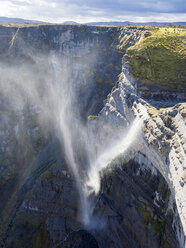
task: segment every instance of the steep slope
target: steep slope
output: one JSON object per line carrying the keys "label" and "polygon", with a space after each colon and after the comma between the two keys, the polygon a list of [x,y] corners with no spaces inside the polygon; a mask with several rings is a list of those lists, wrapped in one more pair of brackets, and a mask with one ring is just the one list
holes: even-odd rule
{"label": "steep slope", "polygon": [[[46,170],[55,164],[60,168],[63,167],[64,156],[54,133],[54,124],[49,117],[57,105],[55,98],[50,96],[49,91],[50,85],[55,81],[64,81],[72,85],[72,88],[77,89],[77,98],[73,105],[80,104],[80,114],[85,121],[89,114],[97,114],[104,105],[104,100],[117,80],[117,76],[121,70],[121,51],[117,47],[119,40],[119,29],[112,28],[108,28],[65,26],[30,26],[26,27],[18,25],[13,27],[8,27],[6,25],[0,27],[1,45],[0,51],[1,65],[1,168],[1,192],[2,196],[1,201],[1,241],[6,242],[18,211],[27,193],[30,192],[41,175],[42,186],[45,182],[45,173],[51,175]],[[75,196],[71,198],[75,203],[69,205],[73,206],[76,203]],[[44,124],[40,117],[43,116],[42,112],[44,112]],[[38,218],[38,225],[40,225],[40,218]],[[62,68],[62,72],[59,72],[59,68]],[[34,232],[34,226],[30,229]],[[48,200],[50,203],[51,199],[49,196]],[[131,31],[128,35],[133,35]],[[33,89],[32,85],[37,86]],[[33,239],[37,238],[33,235]]]}
{"label": "steep slope", "polygon": [[[185,173],[185,104],[179,104],[166,109],[157,110],[142,98],[138,89],[138,82],[132,77],[125,59],[121,60],[128,47],[139,41],[143,34],[145,28],[126,27],[122,28],[77,26],[49,26],[9,27],[2,26],[0,30],[1,40],[0,54],[1,60],[1,138],[0,191],[2,196],[1,203],[0,235],[2,247],[32,247],[36,248],[53,247],[70,247],[76,243],[81,247],[124,247],[183,248],[185,244]],[[137,135],[127,150],[119,152],[110,163],[109,168],[100,169],[101,179],[101,188],[97,196],[90,195],[90,199],[93,203],[92,221],[89,227],[84,225],[82,221],[83,210],[79,209],[79,194],[77,185],[65,155],[65,145],[61,141],[53,121],[53,112],[57,112],[57,102],[49,97],[47,89],[54,81],[58,83],[65,81],[75,90],[77,97],[72,103],[72,108],[80,104],[80,115],[84,123],[88,120],[89,139],[86,145],[94,149],[90,152],[98,154],[106,148],[111,154],[118,140],[127,137],[131,127],[139,128],[139,132],[131,131]],[[87,161],[87,157],[79,142],[76,158],[82,163],[82,174]],[[136,117],[143,117],[140,125],[131,126]],[[72,133],[75,128],[77,119],[73,119],[70,127]],[[40,88],[26,88],[31,84],[39,84]],[[66,91],[65,84],[56,90]],[[82,140],[80,131],[77,139]],[[18,83],[23,79],[20,89]],[[144,124],[141,132],[139,127]],[[65,113],[68,117],[68,108]],[[7,86],[4,90],[5,81]],[[29,92],[34,93],[34,97]]]}
{"label": "steep slope", "polygon": [[[113,130],[120,128],[126,122],[130,123],[134,116],[144,115],[144,106],[147,111],[147,116],[143,130],[144,134],[139,139],[139,137],[126,154],[121,154],[119,160],[113,163],[120,166],[117,170],[108,177],[108,181],[102,183],[104,188],[101,198],[105,205],[115,211],[119,211],[122,225],[125,221],[126,215],[129,222],[127,226],[128,236],[136,234],[133,239],[138,241],[133,244],[129,242],[125,247],[138,247],[139,241],[142,242],[142,231],[137,238],[137,230],[146,230],[146,238],[144,237],[143,247],[185,247],[185,185],[185,103],[175,105],[177,106],[159,111],[157,110],[153,112],[154,108],[146,102],[137,96],[136,83],[129,75],[124,62],[124,66],[122,74],[122,80],[118,83],[118,87],[112,92],[105,107],[98,117],[97,121],[100,131],[102,137],[106,136]],[[142,228],[138,227],[135,232],[135,226],[139,225],[136,209],[141,215],[147,226]],[[158,236],[156,241],[152,238],[148,232],[156,232]],[[176,233],[179,244],[169,238]],[[107,124],[110,128],[110,130],[101,128]],[[120,195],[122,198],[122,204],[127,201],[121,209]],[[129,225],[132,221],[133,224],[130,231]],[[138,201],[131,202],[132,198]],[[104,196],[106,191],[108,196]],[[116,205],[118,200],[120,205]],[[126,228],[119,227],[123,230]]]}

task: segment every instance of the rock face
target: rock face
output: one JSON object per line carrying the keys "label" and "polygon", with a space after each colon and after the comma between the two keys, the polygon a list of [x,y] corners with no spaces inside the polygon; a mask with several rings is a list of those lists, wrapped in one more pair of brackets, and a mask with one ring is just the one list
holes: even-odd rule
{"label": "rock face", "polygon": [[[75,88],[77,80],[82,85],[77,85],[80,89],[79,101],[81,104],[81,114],[85,119],[88,114],[94,114],[99,112],[103,106],[103,101],[113,86],[121,69],[121,58],[122,54],[116,49],[118,29],[112,29],[102,28],[98,30],[96,27],[56,26],[40,26],[24,28],[10,27],[0,26],[1,48],[0,49],[1,64],[1,89],[5,88],[5,92],[1,91],[1,128],[0,137],[1,143],[0,190],[2,197],[0,205],[1,215],[1,232],[0,239],[6,238],[6,229],[10,230],[18,209],[22,203],[25,195],[31,190],[36,179],[57,161],[60,168],[64,159],[60,153],[61,148],[56,142],[51,141],[53,133],[43,130],[46,128],[41,128],[38,118],[40,112],[32,106],[27,106],[21,107],[22,103],[18,103],[17,91],[9,96],[9,89],[5,87],[3,80],[3,76],[5,72],[2,68],[14,68],[6,73],[9,75],[13,74],[19,80],[23,77],[23,85],[26,84],[30,76],[29,72],[32,67],[32,74],[40,75],[44,78],[42,91],[44,92],[44,88],[47,80],[51,81],[49,71],[53,70],[53,63],[51,63],[51,58],[56,55],[61,59],[60,64],[65,67],[66,73],[63,78],[70,80]],[[43,175],[43,184],[45,184],[45,175]],[[42,66],[43,63],[48,66]],[[58,72],[51,72],[55,74]]]}
{"label": "rock face", "polygon": [[[149,248],[184,248],[186,237],[186,177],[185,168],[186,138],[185,133],[186,103],[180,103],[172,107],[158,110],[143,99],[139,93],[138,85],[129,73],[126,64],[126,60],[122,58],[125,48],[140,38],[140,29],[124,29],[100,27],[68,26],[40,26],[25,28],[0,28],[2,42],[0,54],[2,59],[6,59],[5,63],[9,66],[17,60],[18,63],[35,63],[33,54],[37,52],[44,53],[47,57],[54,53],[59,53],[67,65],[71,65],[73,75],[71,79],[74,86],[77,80],[82,81],[82,90],[79,99],[87,92],[81,107],[81,115],[84,120],[89,114],[98,115],[89,117],[88,123],[89,129],[93,131],[92,143],[98,141],[97,149],[101,149],[109,141],[109,137],[115,134],[117,129],[123,131],[132,124],[136,116],[145,118],[142,130],[126,152],[119,155],[111,164],[106,173],[102,173],[100,194],[96,197],[93,215],[101,224],[92,229],[84,230],[80,216],[78,194],[76,182],[65,160],[65,155],[53,131],[43,130],[37,118],[38,112],[32,108],[12,110],[10,100],[2,96],[1,105],[1,124],[0,129],[1,153],[0,176],[0,190],[2,198],[0,205],[1,214],[0,223],[0,240],[2,247],[13,248],[20,247],[31,248],[54,247],[58,248],[67,247],[82,247]],[[124,48],[120,49],[121,39],[128,40]],[[118,81],[112,90],[119,74]]]}
{"label": "rock face", "polygon": [[[85,115],[89,114],[93,115],[97,113],[102,109],[104,100],[117,80],[117,76],[121,70],[121,59],[122,55],[119,49],[117,49],[118,42],[119,30],[112,28],[102,28],[82,26],[71,26],[67,25],[49,26],[24,27],[14,27],[10,28],[1,26],[0,31],[1,42],[0,55],[1,61],[6,62],[9,66],[13,64],[21,65],[26,63],[30,66],[34,65],[36,55],[44,57],[45,63],[51,55],[58,55],[62,63],[66,65],[66,70],[70,69],[70,75],[73,79],[71,80],[79,80],[84,88],[84,94],[85,100],[81,98],[81,102],[84,104],[85,112],[88,108],[89,112]],[[48,65],[50,68],[51,64]]]}
{"label": "rock face", "polygon": [[[129,238],[137,243],[127,243],[126,247],[138,247],[139,243],[144,247],[166,247],[167,244],[171,247],[185,247],[185,196],[185,185],[184,181],[185,161],[185,104],[181,103],[169,108],[158,110],[137,96],[137,86],[134,81],[129,75],[124,63],[122,78],[117,87],[110,95],[106,105],[99,115],[97,120],[98,130],[98,136],[102,135],[102,138],[110,133],[110,130],[116,130],[127,123],[130,123],[134,115],[144,115],[144,107],[147,111],[147,116],[143,130],[144,133],[126,154],[121,157],[119,162],[115,162],[120,168],[120,170],[116,169],[106,184],[106,191],[113,196],[105,196],[105,189],[99,198],[104,202],[104,208],[109,206],[111,212],[110,215],[120,218],[121,226],[125,223],[126,216],[130,216],[128,221],[134,223],[129,233],[135,233],[135,238]],[[149,230],[154,231],[162,232],[159,237],[159,241],[155,241],[152,237],[150,239],[152,243],[148,243],[148,239],[143,239],[141,234],[138,242],[135,230],[145,230],[146,227],[139,227],[135,229],[135,225],[137,225],[138,221],[137,213],[144,218]],[[117,206],[117,200],[122,200],[123,204],[129,195],[129,199],[137,199],[140,201],[131,203],[131,201],[127,202],[121,207],[121,201]],[[179,244],[169,240],[172,236],[171,232],[176,234]],[[165,223],[169,223],[166,217],[170,222],[167,227],[163,223],[163,229],[160,215],[164,216]],[[103,128],[106,124],[111,127],[109,131]],[[129,232],[129,222],[126,227]],[[135,193],[135,186],[139,191]],[[134,205],[136,213],[132,211]],[[109,245],[103,243],[103,247]],[[148,198],[144,197],[147,192]],[[121,247],[125,246],[123,241]],[[121,182],[121,186],[118,186],[119,182]],[[138,210],[136,212],[136,206],[138,206]],[[148,233],[147,237],[150,237],[150,233]],[[124,226],[120,229],[125,230]],[[130,194],[138,196],[137,198]],[[151,196],[149,192],[153,192]],[[112,226],[109,222],[108,226]],[[141,240],[145,240],[144,244]],[[112,211],[116,212],[113,215]]]}

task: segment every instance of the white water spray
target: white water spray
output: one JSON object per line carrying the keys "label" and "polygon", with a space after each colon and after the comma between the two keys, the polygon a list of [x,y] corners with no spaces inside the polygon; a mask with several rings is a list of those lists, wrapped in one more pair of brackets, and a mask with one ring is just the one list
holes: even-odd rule
{"label": "white water spray", "polygon": [[[90,137],[94,136],[87,127],[87,125],[82,123],[80,115],[80,107],[78,101],[82,99],[77,98],[77,92],[79,91],[80,83],[75,81],[77,79],[72,79],[68,69],[68,65],[65,61],[61,62],[57,57],[53,56],[48,59],[48,64],[46,67],[43,61],[46,61],[46,58],[36,59],[36,67],[39,71],[35,73],[34,69],[24,65],[17,76],[17,68],[12,68],[6,69],[2,65],[0,70],[2,83],[1,88],[10,94],[10,99],[14,99],[21,107],[24,103],[26,97],[32,105],[37,106],[40,110],[42,122],[50,122],[56,131],[57,135],[63,144],[65,149],[65,158],[76,180],[79,193],[82,222],[87,227],[93,226],[94,218],[93,216],[94,204],[93,200],[100,190],[100,173],[111,164],[114,159],[121,154],[124,156],[128,149],[134,142],[141,129],[143,122],[142,118],[137,117],[127,129],[127,134],[123,134],[119,133],[121,139],[117,140],[111,136],[107,142],[114,145],[105,148],[96,155],[96,145],[101,146],[98,141],[93,142],[89,142]],[[3,89],[5,80],[7,88]],[[118,134],[116,129],[115,134]],[[23,97],[23,100],[19,100]]]}
{"label": "white water spray", "polygon": [[[128,131],[126,135],[125,135],[111,147],[107,149],[106,149],[100,154],[95,162],[96,163],[91,164],[91,165],[87,173],[87,177],[85,178],[84,187],[83,193],[87,196],[84,198],[88,201],[89,201],[90,195],[94,194],[96,195],[99,193],[100,189],[100,181],[101,179],[100,172],[106,169],[113,161],[116,158],[121,154],[123,158],[124,157],[126,152],[127,152],[131,145],[133,145],[141,130],[143,123],[143,118],[136,117],[132,124],[128,127]],[[93,207],[95,206],[91,206],[89,202],[84,206],[84,224],[87,226],[92,226],[91,222],[93,221]],[[113,142],[113,139],[109,141]]]}
{"label": "white water spray", "polygon": [[99,172],[106,168],[113,160],[114,159],[121,154],[125,155],[124,154],[131,145],[135,140],[138,134],[141,129],[143,122],[143,120],[137,117],[130,126],[128,130],[128,133],[112,147],[104,151],[98,158],[95,164],[93,164],[88,172],[88,179],[86,183],[85,184],[91,193],[91,191],[94,191],[97,195],[100,189],[100,185]]}

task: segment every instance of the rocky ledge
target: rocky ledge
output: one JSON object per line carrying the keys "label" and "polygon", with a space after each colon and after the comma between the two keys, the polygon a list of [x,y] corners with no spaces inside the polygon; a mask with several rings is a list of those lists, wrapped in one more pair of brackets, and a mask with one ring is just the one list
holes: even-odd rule
{"label": "rocky ledge", "polygon": [[[171,232],[176,234],[176,238],[180,244],[174,244],[166,239],[167,235],[166,225],[164,226],[159,247],[185,247],[186,223],[186,198],[185,200],[186,190],[185,178],[186,172],[185,162],[186,154],[186,135],[185,131],[186,119],[186,103],[179,103],[172,107],[157,109],[141,98],[138,94],[138,85],[129,73],[124,60],[123,65],[123,70],[117,86],[108,97],[106,105],[96,119],[98,132],[98,136],[104,137],[109,135],[111,131],[116,130],[131,123],[136,116],[141,117],[146,116],[141,137],[136,140],[126,154],[120,156],[119,166],[122,171],[120,178],[125,170],[129,170],[127,165],[128,161],[133,169],[132,175],[136,177],[132,180],[135,185],[129,183],[125,187],[133,188],[138,181],[137,177],[141,181],[145,173],[148,178],[146,182],[140,182],[139,188],[143,187],[143,191],[147,192],[150,185],[150,177],[158,177],[158,183],[153,178],[153,195],[150,197],[153,202],[149,203],[146,198],[138,193],[138,198],[140,203],[135,203],[142,211],[148,227],[153,229],[153,218],[161,222],[156,215],[160,211],[166,224],[170,221],[169,226]],[[113,182],[115,176],[109,178],[110,186],[109,191],[115,186]],[[146,246],[143,243],[143,247],[158,247],[153,240],[152,244]],[[113,195],[115,205],[119,199],[118,195],[117,201]],[[163,183],[159,181],[162,176]],[[128,193],[123,194],[124,199]],[[157,230],[161,230],[160,225]],[[131,243],[128,247],[133,247]],[[167,193],[164,192],[166,187]],[[167,222],[167,217],[170,220]],[[169,246],[164,245],[169,243]],[[132,208],[132,204],[129,206]],[[113,163],[119,165],[115,162]]]}

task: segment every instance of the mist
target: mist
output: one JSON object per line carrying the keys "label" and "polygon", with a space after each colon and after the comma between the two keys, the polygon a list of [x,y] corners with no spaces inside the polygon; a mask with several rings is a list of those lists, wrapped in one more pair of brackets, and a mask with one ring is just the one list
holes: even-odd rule
{"label": "mist", "polygon": [[[14,111],[21,114],[26,110],[36,113],[39,122],[42,129],[53,130],[64,148],[65,159],[76,180],[76,183],[79,194],[79,205],[82,224],[87,228],[95,228],[102,227],[94,214],[94,209],[96,198],[100,191],[101,174],[106,172],[108,167],[115,164],[113,160],[122,154],[123,157],[140,133],[143,123],[143,119],[137,116],[133,123],[122,131],[120,129],[112,130],[111,134],[103,140],[96,139],[100,135],[93,132],[94,128],[90,128],[88,119],[84,117],[83,111],[87,108],[89,96],[93,87],[92,81],[85,74],[79,77],[79,73],[84,73],[78,68],[74,69],[71,61],[53,54],[49,56],[32,56],[32,62],[27,61],[16,66],[15,64],[0,63],[0,79],[1,99]],[[88,66],[88,70],[91,71],[91,66]]]}

